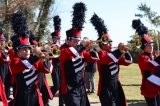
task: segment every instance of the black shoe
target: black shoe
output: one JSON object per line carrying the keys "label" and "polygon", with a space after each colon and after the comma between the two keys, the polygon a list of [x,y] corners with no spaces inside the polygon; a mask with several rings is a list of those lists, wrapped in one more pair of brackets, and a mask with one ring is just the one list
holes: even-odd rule
{"label": "black shoe", "polygon": [[95,93],[95,90],[92,90],[91,93]]}
{"label": "black shoe", "polygon": [[85,92],[90,93],[92,92],[89,90]]}

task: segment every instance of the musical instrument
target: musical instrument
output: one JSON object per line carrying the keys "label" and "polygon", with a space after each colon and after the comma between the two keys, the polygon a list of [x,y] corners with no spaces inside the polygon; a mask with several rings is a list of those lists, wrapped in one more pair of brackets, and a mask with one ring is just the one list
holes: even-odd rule
{"label": "musical instrument", "polygon": [[41,60],[45,60],[49,59],[49,58],[48,54],[42,51],[40,47],[34,45],[30,45],[31,49],[31,54],[35,55],[41,59]]}
{"label": "musical instrument", "polygon": [[[48,58],[55,58],[59,57],[60,53],[60,49],[59,46],[58,46],[55,44],[44,44],[46,45],[42,44],[41,47],[39,44],[37,48],[41,49],[39,51],[39,53],[35,53],[39,56],[40,54],[40,57],[46,56]],[[33,45],[31,45],[31,49],[32,47],[31,51],[34,52],[36,52],[34,50],[35,46]]]}
{"label": "musical instrument", "polygon": [[11,50],[13,43],[12,41],[8,41],[7,43],[6,41],[6,46],[9,50],[10,48]]}
{"label": "musical instrument", "polygon": [[56,44],[48,44],[43,46],[45,47],[43,49],[47,51],[49,54],[51,58],[56,58],[60,56],[60,47]]}

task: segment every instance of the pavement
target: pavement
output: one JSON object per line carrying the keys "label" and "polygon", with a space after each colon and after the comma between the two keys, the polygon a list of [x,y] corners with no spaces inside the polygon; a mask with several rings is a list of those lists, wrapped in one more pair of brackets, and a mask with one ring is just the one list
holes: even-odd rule
{"label": "pavement", "polygon": [[[96,98],[92,97],[92,95],[88,95],[91,106],[101,106],[99,100]],[[58,105],[59,101],[58,96],[57,94],[53,99],[54,100],[50,100],[49,103],[50,106],[58,106],[59,104]],[[0,100],[0,106],[3,106],[2,102]],[[11,97],[12,99],[12,94]],[[94,93],[94,95],[95,95],[95,94]]]}
{"label": "pavement", "polygon": [[[88,94],[88,96],[91,106],[101,106],[98,96],[97,97],[96,93],[91,93],[93,94]],[[59,106],[59,101],[58,94],[56,94],[54,98],[52,98],[54,99],[49,101],[49,106]],[[132,104],[127,105],[129,106],[146,106],[146,104],[144,103],[134,103]],[[0,106],[3,106],[2,102],[0,100]],[[12,94],[10,97],[13,98]]]}

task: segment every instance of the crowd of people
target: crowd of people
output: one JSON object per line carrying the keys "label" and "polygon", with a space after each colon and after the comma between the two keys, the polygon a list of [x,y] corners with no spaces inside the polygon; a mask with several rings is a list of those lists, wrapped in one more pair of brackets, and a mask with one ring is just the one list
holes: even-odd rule
{"label": "crowd of people", "polygon": [[[61,28],[61,20],[59,16],[54,16],[54,25],[55,31],[51,33],[52,39],[52,43],[40,45],[36,40],[35,36],[30,32],[28,30],[27,24],[23,15],[22,12],[18,11],[11,16],[12,28],[15,34],[11,39],[12,43],[12,47],[7,47],[6,42],[7,40],[3,34],[3,30],[0,28],[0,97],[2,101],[4,106],[49,106],[49,98],[50,100],[54,99],[55,94],[59,91],[59,106],[90,106],[90,103],[88,99],[87,93],[95,93],[95,87],[94,76],[97,69],[99,76],[98,89],[97,93],[101,104],[101,106],[128,106],[122,86],[119,79],[120,65],[128,66],[128,65],[132,64],[132,57],[129,52],[130,49],[123,43],[119,43],[116,50],[112,50],[112,40],[109,35],[106,27],[103,20],[96,14],[93,15],[90,20],[93,25],[98,33],[97,45],[99,46],[99,50],[94,46],[92,40],[90,40],[86,37],[81,41],[81,33],[85,19],[86,6],[83,2],[77,3],[73,6],[73,14],[72,27],[66,31],[66,41],[64,44],[60,44],[60,40],[61,36],[60,32]],[[148,30],[141,22],[140,20],[133,20],[132,26],[141,37],[141,48],[144,52],[139,56],[138,60],[138,64],[141,71],[142,77],[141,93],[144,97],[148,106],[160,106],[160,97],[159,93],[160,89],[160,76],[159,72],[160,66],[160,56],[154,57],[152,56],[153,48],[153,42],[147,35]],[[52,77],[53,86],[49,87],[46,77],[45,76],[50,73]],[[7,101],[10,96],[10,87],[13,87],[13,100]]]}

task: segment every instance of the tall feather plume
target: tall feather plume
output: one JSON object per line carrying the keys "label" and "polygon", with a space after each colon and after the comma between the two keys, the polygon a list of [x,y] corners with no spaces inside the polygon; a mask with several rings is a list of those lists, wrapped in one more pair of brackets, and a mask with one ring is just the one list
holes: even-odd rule
{"label": "tall feather plume", "polygon": [[23,14],[21,14],[23,13],[19,11],[17,12],[12,14],[11,17],[12,28],[14,31],[16,35],[16,36],[21,37],[23,37],[24,38],[29,36],[28,26],[27,25],[26,20]]}
{"label": "tall feather plume", "polygon": [[58,15],[53,18],[54,23],[54,27],[55,31],[60,31],[61,29],[61,20],[59,16]]}
{"label": "tall feather plume", "polygon": [[142,23],[140,19],[136,19],[132,21],[132,28],[135,29],[137,34],[141,37],[143,37],[146,33],[147,35],[148,31],[147,27],[145,27],[143,23]]}
{"label": "tall feather plume", "polygon": [[104,20],[99,17],[98,16],[98,15],[94,13],[95,14],[91,17],[90,21],[93,25],[97,31],[98,33],[99,38],[97,39],[100,39],[102,35],[107,33],[108,30],[107,29],[105,23],[104,25]]}
{"label": "tall feather plume", "polygon": [[74,4],[73,9],[74,10],[72,16],[73,16],[72,23],[72,28],[74,28],[80,31],[82,31],[83,25],[85,21],[85,13],[87,9],[86,10],[86,5],[83,3],[82,2]]}

